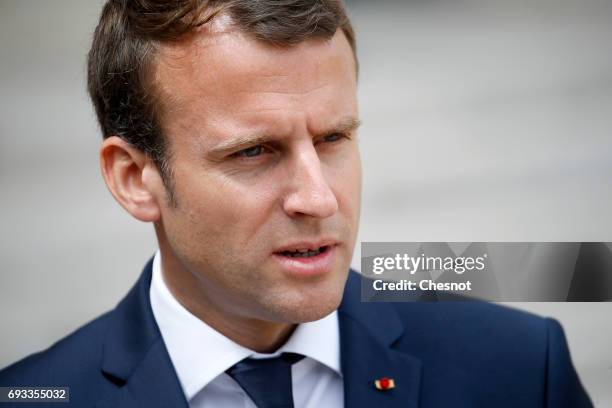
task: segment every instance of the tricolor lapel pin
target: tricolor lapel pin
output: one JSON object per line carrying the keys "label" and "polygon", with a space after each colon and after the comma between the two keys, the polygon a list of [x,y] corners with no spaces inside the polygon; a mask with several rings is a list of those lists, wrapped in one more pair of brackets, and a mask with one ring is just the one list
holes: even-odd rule
{"label": "tricolor lapel pin", "polygon": [[374,382],[376,389],[381,390],[383,391],[388,390],[395,388],[395,383],[394,379],[385,377],[378,379]]}

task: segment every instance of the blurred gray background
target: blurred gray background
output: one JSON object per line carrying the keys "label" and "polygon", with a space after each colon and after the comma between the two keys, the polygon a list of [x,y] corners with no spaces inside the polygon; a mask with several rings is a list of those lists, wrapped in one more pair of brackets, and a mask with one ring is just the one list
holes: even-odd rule
{"label": "blurred gray background", "polygon": [[[361,63],[360,96],[363,125],[360,135],[364,165],[364,191],[360,241],[612,241],[612,74],[612,0],[418,0],[412,1],[348,1],[357,32]],[[101,179],[97,157],[100,137],[85,89],[85,57],[102,2],[75,0],[0,0],[0,315],[0,367],[43,348],[116,304],[137,278],[145,261],[156,249],[152,226],[133,221],[112,199]],[[608,303],[523,303],[511,305],[560,320],[565,328],[575,365],[596,406],[612,406],[612,306]],[[359,265],[359,244],[353,265]]]}

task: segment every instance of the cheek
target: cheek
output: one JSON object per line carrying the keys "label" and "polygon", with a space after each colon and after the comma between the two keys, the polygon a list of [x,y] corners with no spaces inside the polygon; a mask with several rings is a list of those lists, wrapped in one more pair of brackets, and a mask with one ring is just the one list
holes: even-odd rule
{"label": "cheek", "polygon": [[177,193],[177,198],[182,226],[188,236],[209,242],[213,246],[223,245],[225,249],[234,248],[241,248],[250,243],[258,237],[269,220],[275,197],[274,183],[266,182],[244,182],[230,179],[223,175],[210,172],[191,183],[184,182]]}
{"label": "cheek", "polygon": [[336,167],[334,174],[334,179],[335,189],[340,208],[348,218],[356,222],[359,217],[361,197],[362,175],[360,155],[358,149],[355,150],[343,160],[340,166]]}

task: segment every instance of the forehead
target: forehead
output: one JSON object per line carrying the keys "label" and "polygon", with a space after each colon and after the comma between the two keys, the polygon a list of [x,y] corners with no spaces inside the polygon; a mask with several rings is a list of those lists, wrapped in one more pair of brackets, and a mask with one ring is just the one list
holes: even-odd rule
{"label": "forehead", "polygon": [[340,29],[331,39],[310,39],[298,44],[289,46],[276,46],[256,40],[237,30],[220,30],[213,32],[203,29],[181,43],[160,46],[155,68],[155,85],[161,97],[162,107],[162,122],[164,126],[185,128],[212,127],[222,122],[223,126],[260,122],[267,117],[279,126],[292,115],[331,121],[340,116],[356,115],[356,69],[351,47]]}

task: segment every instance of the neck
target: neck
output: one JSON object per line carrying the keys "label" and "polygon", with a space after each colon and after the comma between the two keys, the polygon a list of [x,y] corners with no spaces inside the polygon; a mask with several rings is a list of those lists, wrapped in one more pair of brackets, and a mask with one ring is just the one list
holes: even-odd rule
{"label": "neck", "polygon": [[[223,335],[241,346],[260,353],[270,353],[274,352],[287,341],[297,326],[296,324],[276,322],[251,317],[229,309],[220,301],[214,301],[209,291],[205,290],[201,281],[180,262],[166,243],[159,239],[160,245],[162,277],[166,285],[175,299],[192,314]],[[227,298],[221,295],[220,298]]]}

